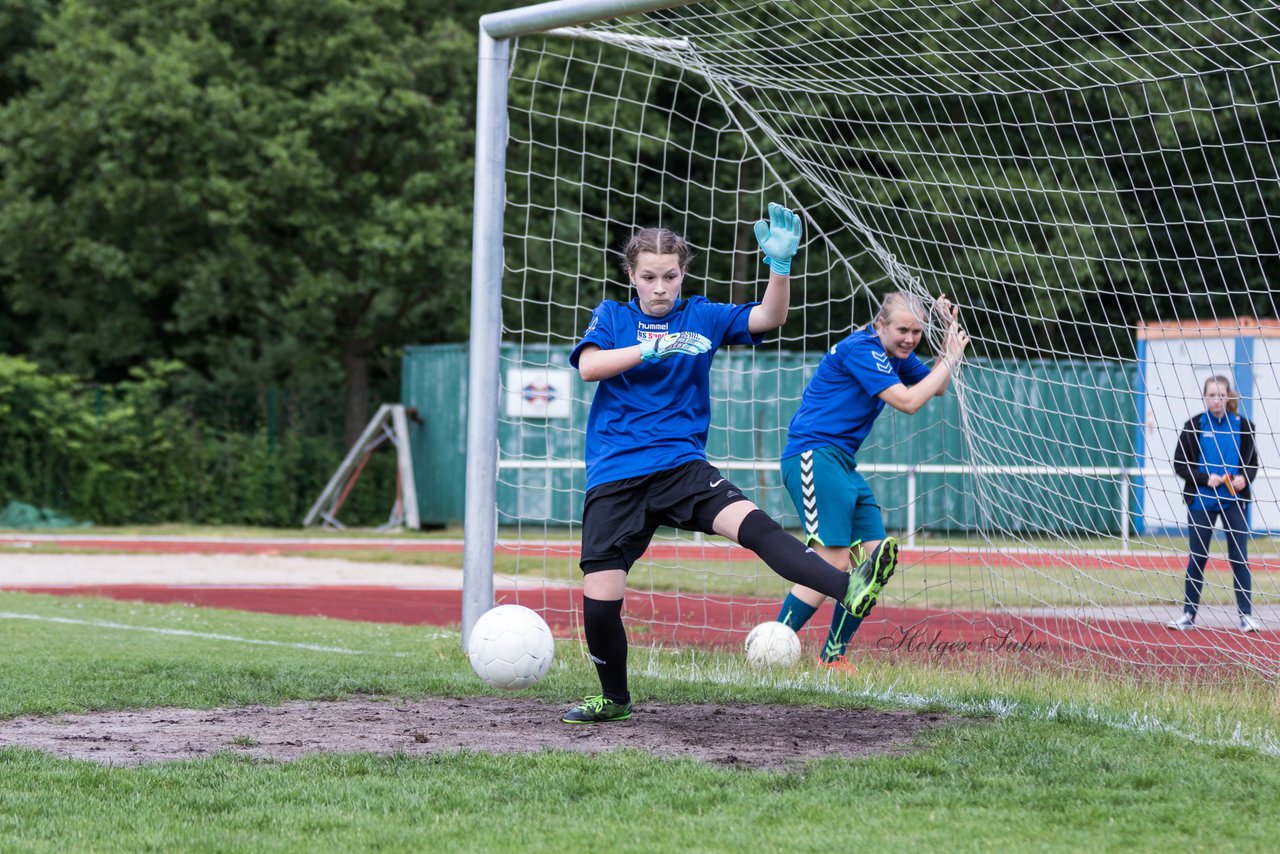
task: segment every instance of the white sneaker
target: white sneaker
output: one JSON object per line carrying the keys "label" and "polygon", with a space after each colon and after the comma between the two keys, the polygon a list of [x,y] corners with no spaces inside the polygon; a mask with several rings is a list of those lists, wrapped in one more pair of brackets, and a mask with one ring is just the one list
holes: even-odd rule
{"label": "white sneaker", "polygon": [[1256,632],[1260,630],[1260,625],[1249,615],[1241,614],[1239,621],[1240,631],[1248,633]]}
{"label": "white sneaker", "polygon": [[1179,631],[1187,631],[1196,629],[1194,618],[1184,611],[1177,619],[1167,624],[1168,629]]}

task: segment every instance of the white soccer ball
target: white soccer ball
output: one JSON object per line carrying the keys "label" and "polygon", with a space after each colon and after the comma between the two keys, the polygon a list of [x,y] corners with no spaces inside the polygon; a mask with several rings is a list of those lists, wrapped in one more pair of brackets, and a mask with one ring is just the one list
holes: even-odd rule
{"label": "white soccer ball", "polygon": [[468,655],[472,668],[483,681],[497,689],[520,690],[534,685],[547,673],[553,659],[554,643],[551,631],[541,616],[527,607],[511,604],[496,606],[483,614],[473,627],[467,646]]}
{"label": "white soccer ball", "polygon": [[802,651],[800,639],[794,630],[782,623],[774,621],[768,621],[760,624],[753,628],[746,638],[745,645],[746,660],[752,668],[778,667],[788,667],[796,665],[801,659]]}

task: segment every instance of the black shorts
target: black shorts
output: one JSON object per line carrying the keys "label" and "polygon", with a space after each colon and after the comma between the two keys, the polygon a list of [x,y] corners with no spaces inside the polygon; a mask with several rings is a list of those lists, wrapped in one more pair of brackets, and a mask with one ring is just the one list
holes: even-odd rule
{"label": "black shorts", "polygon": [[588,491],[585,497],[582,525],[582,551],[580,566],[584,574],[598,571],[620,569],[627,571],[643,554],[657,528],[662,525],[711,534],[714,519],[728,505],[749,499],[716,468],[704,460],[696,460],[673,468],[642,476],[602,484]]}

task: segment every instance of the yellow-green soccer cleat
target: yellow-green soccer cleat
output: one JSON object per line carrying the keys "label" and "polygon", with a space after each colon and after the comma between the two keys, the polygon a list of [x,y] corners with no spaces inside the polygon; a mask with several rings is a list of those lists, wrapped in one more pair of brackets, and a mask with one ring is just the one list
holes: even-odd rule
{"label": "yellow-green soccer cleat", "polygon": [[860,541],[850,546],[849,551],[852,564],[855,567],[863,562],[866,558],[867,554],[863,543]]}
{"label": "yellow-green soccer cleat", "polygon": [[854,617],[864,618],[875,605],[877,597],[896,569],[898,550],[896,539],[887,536],[869,556],[851,571],[848,590],[843,601],[844,606]]}
{"label": "yellow-green soccer cleat", "polygon": [[562,722],[573,724],[624,721],[631,718],[632,710],[632,703],[619,704],[600,695],[585,698],[582,703],[568,710],[562,718]]}

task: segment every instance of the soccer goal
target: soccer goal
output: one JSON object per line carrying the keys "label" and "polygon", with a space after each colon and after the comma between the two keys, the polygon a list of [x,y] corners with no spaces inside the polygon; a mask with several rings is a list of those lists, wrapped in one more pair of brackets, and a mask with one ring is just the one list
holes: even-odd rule
{"label": "soccer goal", "polygon": [[[585,420],[592,392],[566,361],[598,302],[629,299],[618,252],[634,228],[660,224],[683,233],[698,250],[684,291],[728,302],[754,299],[767,280],[750,229],[772,200],[804,213],[805,241],[793,267],[791,320],[762,347],[722,350],[715,363],[709,457],[771,515],[799,533],[800,521],[781,486],[777,460],[805,383],[827,349],[870,319],[887,291],[951,297],[975,343],[949,394],[909,418],[886,411],[858,456],[891,531],[905,546],[899,571],[854,643],[882,655],[1010,656],[1085,668],[1185,670],[1225,666],[1280,673],[1280,555],[1275,546],[1280,391],[1274,282],[1280,274],[1280,81],[1280,13],[1272,2],[855,2],[851,0],[737,0],[685,4],[564,0],[482,18],[468,429],[464,633],[497,598],[539,608],[554,627],[574,627]],[[1249,509],[1252,612],[1262,631],[1242,633],[1225,543],[1213,541],[1195,632],[1166,629],[1183,607],[1187,517],[1171,456],[1180,426],[1203,408],[1202,382],[1217,374],[1232,378],[1241,412],[1254,422],[1261,464]],[[632,572],[626,614],[632,642],[738,644],[754,624],[774,617],[786,585],[749,554],[716,539],[665,532]],[[930,326],[922,355],[930,360],[943,330]]]}

